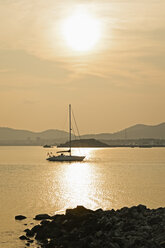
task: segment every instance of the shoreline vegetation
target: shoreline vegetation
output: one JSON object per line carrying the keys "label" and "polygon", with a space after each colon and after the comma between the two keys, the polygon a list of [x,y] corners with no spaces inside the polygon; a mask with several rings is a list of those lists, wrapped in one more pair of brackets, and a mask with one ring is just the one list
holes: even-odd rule
{"label": "shoreline vegetation", "polygon": [[[73,209],[67,209],[65,214],[61,215],[58,214],[53,216],[46,214],[37,214],[34,219],[39,222],[30,229],[27,228],[24,230],[25,234],[19,237],[24,242],[26,247],[36,243],[36,247],[47,248],[165,248],[165,208],[150,209],[143,205],[137,205],[139,206],[124,207],[118,210],[105,210],[99,209],[95,211],[86,208],[82,206],[78,206]],[[21,221],[27,217],[20,215],[14,218]]]}

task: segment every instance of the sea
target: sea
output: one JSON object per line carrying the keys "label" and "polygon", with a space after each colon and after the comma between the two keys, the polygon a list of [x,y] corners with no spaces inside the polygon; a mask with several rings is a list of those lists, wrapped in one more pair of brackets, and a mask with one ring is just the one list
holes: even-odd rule
{"label": "sea", "polygon": [[[52,215],[57,214],[63,214],[67,208],[75,208],[78,204],[94,210],[101,208],[105,210],[110,209],[118,209],[127,206],[129,207],[134,205],[143,204],[150,208],[165,207],[165,148],[84,148],[80,149],[76,148],[73,149],[73,154],[86,155],[85,161],[81,162],[65,163],[67,162],[50,162],[46,160],[47,153],[54,153],[59,149],[55,148],[46,148],[34,146],[0,146],[0,248],[25,248],[25,242],[20,240],[18,237],[24,234],[24,229],[33,227],[36,222],[33,218],[38,214],[45,213]],[[28,218],[21,221],[15,221],[15,215],[24,215]],[[29,247],[40,247],[35,242]]]}

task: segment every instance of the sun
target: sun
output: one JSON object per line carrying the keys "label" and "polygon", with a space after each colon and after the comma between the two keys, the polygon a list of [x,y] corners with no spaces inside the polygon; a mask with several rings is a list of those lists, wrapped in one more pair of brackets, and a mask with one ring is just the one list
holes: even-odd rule
{"label": "sun", "polygon": [[62,28],[63,35],[67,43],[73,50],[78,51],[87,51],[93,49],[97,42],[99,41],[101,33],[100,30],[100,22],[95,18],[91,16],[88,12],[83,9],[77,9],[74,14],[67,19],[64,20]]}

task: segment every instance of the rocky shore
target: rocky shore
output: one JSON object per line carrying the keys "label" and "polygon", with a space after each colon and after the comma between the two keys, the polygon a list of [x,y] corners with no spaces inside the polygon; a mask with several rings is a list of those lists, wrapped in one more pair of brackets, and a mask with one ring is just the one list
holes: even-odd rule
{"label": "rocky shore", "polygon": [[[24,229],[25,235],[20,236],[19,239],[24,240],[26,248],[32,244],[37,241],[38,245],[35,247],[50,248],[165,248],[165,208],[149,209],[143,205],[129,207],[125,207],[119,210],[111,210],[103,211],[101,208],[95,211],[87,209],[82,206],[78,206],[74,209],[67,209],[65,215],[60,215],[50,216],[47,214],[42,214],[35,216],[35,219],[39,221],[39,223],[30,229]],[[24,217],[20,217],[21,220]]]}

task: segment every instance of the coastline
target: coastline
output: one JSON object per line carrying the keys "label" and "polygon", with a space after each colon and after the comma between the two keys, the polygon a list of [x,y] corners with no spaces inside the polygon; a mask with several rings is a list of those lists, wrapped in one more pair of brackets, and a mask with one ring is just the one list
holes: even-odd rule
{"label": "coastline", "polygon": [[118,210],[105,210],[99,209],[95,211],[86,208],[82,206],[78,206],[73,209],[67,209],[65,214],[51,216],[47,214],[42,214],[36,215],[34,219],[40,222],[32,228],[23,230],[26,233],[18,238],[24,241],[26,246],[29,246],[37,241],[37,247],[48,248],[103,248],[101,247],[110,248],[160,248],[165,247],[165,208],[150,209],[143,205],[137,205],[139,206],[125,207]]}

